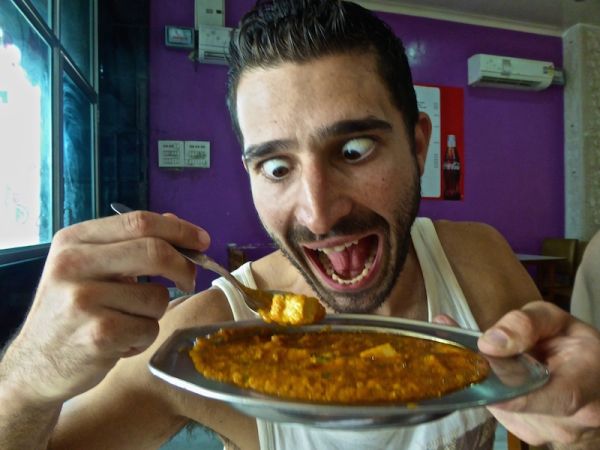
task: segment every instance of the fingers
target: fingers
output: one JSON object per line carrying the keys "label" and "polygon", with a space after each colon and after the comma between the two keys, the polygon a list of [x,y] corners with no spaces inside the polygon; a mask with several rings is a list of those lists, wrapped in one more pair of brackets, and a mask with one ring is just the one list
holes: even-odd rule
{"label": "fingers", "polygon": [[81,283],[73,286],[68,294],[72,304],[77,313],[90,316],[103,309],[109,309],[121,313],[139,317],[157,320],[161,318],[167,309],[169,302],[168,290],[162,285],[151,283],[123,283],[119,284],[106,282],[91,281],[85,283]]}
{"label": "fingers", "polygon": [[128,241],[106,244],[101,246],[91,245],[82,245],[55,250],[53,257],[48,259],[47,268],[48,273],[58,279],[124,279],[133,278],[139,276],[163,276],[173,281],[185,291],[193,291],[195,287],[195,266],[176,251],[174,247],[162,239],[150,238],[142,238]]}
{"label": "fingers", "polygon": [[173,245],[192,249],[205,250],[211,242],[206,231],[169,213],[163,215],[145,211],[135,211],[126,214],[80,223],[59,231],[53,240],[46,268],[49,273],[58,279],[109,279],[122,281],[144,275],[159,275],[172,280],[182,291],[195,291],[195,268],[172,247]]}
{"label": "fingers", "polygon": [[108,282],[90,281],[88,282],[75,284],[62,291],[62,296],[68,299],[68,303],[64,305],[62,317],[68,317],[72,323],[79,323],[78,329],[68,341],[95,359],[102,360],[127,356],[141,352],[153,342],[159,331],[158,320],[162,317],[168,306],[168,292],[166,288],[157,284],[110,283]]}
{"label": "fingers", "polygon": [[144,317],[140,317],[124,314],[118,311],[109,311],[107,310],[100,321],[94,322],[94,327],[89,334],[92,348],[94,347],[103,353],[107,358],[117,358],[134,355],[142,352],[152,344],[158,335],[159,328],[158,321]]}
{"label": "fingers", "polygon": [[83,243],[90,243],[99,244],[148,237],[156,237],[169,242],[174,245],[203,251],[210,245],[210,237],[205,230],[175,216],[171,214],[162,215],[146,211],[135,211],[121,215],[108,217],[91,221],[83,222],[72,226],[58,232],[55,240],[73,240]]}
{"label": "fingers", "polygon": [[478,342],[479,349],[483,352],[495,356],[508,356],[524,352],[534,347],[536,343],[546,338],[560,335],[571,325],[572,317],[556,306],[546,302],[531,302],[519,310],[515,310],[508,313],[482,335]]}
{"label": "fingers", "polygon": [[600,341],[590,333],[586,336],[582,333],[577,332],[575,336],[561,336],[543,341],[538,345],[540,354],[544,355],[542,362],[547,366],[550,373],[550,378],[544,386],[529,394],[495,406],[506,411],[536,413],[546,415],[570,417],[581,411],[593,412],[588,419],[596,420],[596,426],[600,426],[600,395],[597,378],[589,375],[599,372],[600,366],[597,356],[600,352]]}
{"label": "fingers", "polygon": [[87,323],[80,331],[80,342],[94,360],[111,359],[134,355],[143,351],[151,345],[158,335],[159,325],[157,320],[123,313],[115,310],[105,309],[92,320]]}

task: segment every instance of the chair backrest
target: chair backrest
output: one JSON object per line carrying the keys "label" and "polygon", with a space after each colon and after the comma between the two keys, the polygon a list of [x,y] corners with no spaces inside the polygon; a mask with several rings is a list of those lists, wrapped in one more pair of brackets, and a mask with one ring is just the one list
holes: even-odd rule
{"label": "chair backrest", "polygon": [[578,241],[577,239],[561,238],[544,238],[542,244],[542,254],[549,256],[559,256],[565,258],[556,264],[556,272],[557,276],[567,277],[571,284],[575,276]]}
{"label": "chair backrest", "polygon": [[254,261],[264,256],[277,250],[277,246],[273,243],[266,243],[248,244],[240,245],[232,243],[227,243],[228,266],[229,270],[232,271],[236,269],[248,261]]}

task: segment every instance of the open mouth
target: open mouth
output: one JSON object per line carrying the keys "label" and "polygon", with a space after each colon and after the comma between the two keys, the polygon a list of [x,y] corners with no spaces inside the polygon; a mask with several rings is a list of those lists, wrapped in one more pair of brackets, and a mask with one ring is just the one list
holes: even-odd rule
{"label": "open mouth", "polygon": [[325,247],[312,248],[304,247],[305,251],[316,270],[325,283],[334,289],[344,291],[361,289],[367,286],[373,279],[380,259],[380,240],[377,235],[373,234],[364,237],[339,243]]}

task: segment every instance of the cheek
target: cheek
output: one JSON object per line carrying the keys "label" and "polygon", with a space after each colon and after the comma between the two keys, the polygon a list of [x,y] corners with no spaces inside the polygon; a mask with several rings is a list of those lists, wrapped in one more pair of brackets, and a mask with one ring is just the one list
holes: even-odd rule
{"label": "cheek", "polygon": [[379,167],[378,170],[371,171],[371,176],[363,178],[360,184],[359,194],[362,200],[373,209],[383,212],[398,203],[399,199],[405,197],[412,189],[415,176],[415,170],[413,161],[401,161],[395,160]]}
{"label": "cheek", "polygon": [[252,195],[255,208],[263,225],[270,231],[275,231],[280,230],[285,222],[285,209],[277,195],[272,193],[269,193],[252,183]]}
{"label": "cheek", "polygon": [[355,191],[368,206],[370,204],[374,206],[386,201],[390,196],[394,195],[398,181],[401,175],[387,167],[373,172],[369,177],[363,178],[362,182],[357,184],[358,187]]}

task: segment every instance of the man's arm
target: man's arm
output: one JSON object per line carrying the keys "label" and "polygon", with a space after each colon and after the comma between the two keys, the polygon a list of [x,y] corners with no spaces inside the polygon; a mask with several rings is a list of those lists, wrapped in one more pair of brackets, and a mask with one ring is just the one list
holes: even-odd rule
{"label": "man's arm", "polygon": [[61,408],[61,402],[50,402],[46,404],[41,404],[33,399],[28,399],[19,386],[14,384],[9,381],[10,374],[4,369],[0,376],[0,406],[0,449],[14,449],[33,448],[37,449],[46,448],[49,437],[57,421]]}
{"label": "man's arm", "polygon": [[84,222],[62,230],[54,237],[32,307],[23,326],[0,360],[0,393],[1,401],[0,441],[2,449],[44,448],[63,402],[97,384],[121,358],[140,353],[153,342],[158,333],[158,319],[163,315],[168,303],[168,292],[163,286],[147,283],[139,284],[132,281],[139,275],[161,275],[174,281],[185,290],[192,289],[195,268],[172,248],[171,244],[202,250],[208,246],[209,238],[203,230],[173,216],[168,217],[145,212]]}

